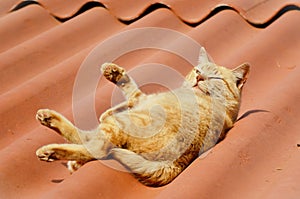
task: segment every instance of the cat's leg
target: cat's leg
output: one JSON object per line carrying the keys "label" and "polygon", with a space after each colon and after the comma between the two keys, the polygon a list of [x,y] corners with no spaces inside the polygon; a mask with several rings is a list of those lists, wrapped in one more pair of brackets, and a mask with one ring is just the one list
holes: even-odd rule
{"label": "cat's leg", "polygon": [[113,158],[117,160],[134,174],[135,177],[144,184],[148,186],[162,186],[171,182],[184,168],[177,166],[171,161],[151,161],[146,159],[140,155],[126,149],[115,148],[111,150],[110,154]]}
{"label": "cat's leg", "polygon": [[89,152],[85,146],[84,145],[76,144],[51,144],[43,146],[36,151],[36,154],[39,159],[43,161],[51,162],[55,160],[68,160],[77,161],[81,162],[81,161],[85,162],[96,159]]}
{"label": "cat's leg", "polygon": [[126,98],[126,99],[130,100],[130,99],[139,97],[139,96],[143,95],[142,91],[139,89],[135,81],[126,73],[125,69],[122,68],[115,64],[111,63],[106,63],[101,66],[101,70],[105,78],[117,85],[122,91]]}
{"label": "cat's leg", "polygon": [[109,109],[102,114],[100,118],[100,122],[101,122],[108,116],[112,115],[114,113],[112,112],[117,112],[121,111],[125,109],[129,109],[135,105],[138,101],[139,97],[145,95],[138,87],[135,81],[126,73],[125,69],[122,68],[115,64],[111,63],[106,63],[101,66],[101,70],[105,78],[110,81],[117,85],[121,90],[125,97],[126,97],[127,101],[116,106],[110,109]]}
{"label": "cat's leg", "polygon": [[57,160],[69,160],[67,165],[70,172],[74,172],[86,163],[96,159],[89,152],[86,148],[85,146],[77,144],[50,144],[42,147],[37,150],[36,153],[37,156],[40,160],[50,162]]}
{"label": "cat's leg", "polygon": [[43,125],[48,127],[54,130],[61,135],[67,140],[72,143],[80,144],[82,142],[79,135],[80,130],[73,125],[70,121],[60,114],[55,111],[47,109],[39,109],[36,115],[36,119]]}

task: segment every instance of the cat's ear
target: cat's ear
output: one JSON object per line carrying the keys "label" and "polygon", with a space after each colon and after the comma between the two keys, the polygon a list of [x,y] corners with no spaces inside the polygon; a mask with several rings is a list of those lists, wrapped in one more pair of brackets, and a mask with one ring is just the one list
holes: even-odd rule
{"label": "cat's ear", "polygon": [[239,89],[241,89],[246,81],[250,70],[250,66],[249,63],[244,63],[242,64],[236,68],[232,70],[233,73],[237,79],[237,82],[236,82],[238,90]]}
{"label": "cat's ear", "polygon": [[198,65],[210,62],[208,56],[204,47],[201,47],[198,60]]}

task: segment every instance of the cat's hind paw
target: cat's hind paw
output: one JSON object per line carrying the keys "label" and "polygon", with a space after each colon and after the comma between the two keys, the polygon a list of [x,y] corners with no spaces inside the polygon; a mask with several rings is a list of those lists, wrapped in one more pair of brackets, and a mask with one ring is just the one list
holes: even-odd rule
{"label": "cat's hind paw", "polygon": [[52,162],[55,160],[56,160],[55,155],[55,151],[50,148],[46,147],[48,146],[43,146],[45,147],[42,147],[36,151],[36,154],[39,159],[39,160],[43,161]]}

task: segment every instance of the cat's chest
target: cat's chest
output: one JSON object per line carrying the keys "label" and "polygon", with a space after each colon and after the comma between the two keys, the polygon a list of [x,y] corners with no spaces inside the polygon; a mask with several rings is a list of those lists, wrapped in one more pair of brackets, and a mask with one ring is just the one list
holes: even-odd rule
{"label": "cat's chest", "polygon": [[133,123],[145,127],[149,127],[150,124],[155,125],[161,126],[163,124],[168,125],[176,122],[181,119],[182,116],[185,115],[192,117],[194,112],[199,109],[199,96],[191,89],[178,89],[173,91],[162,93],[148,95],[139,99],[138,103],[131,107],[124,108],[121,111],[115,112],[114,116],[116,120],[124,124],[123,126],[128,125]]}

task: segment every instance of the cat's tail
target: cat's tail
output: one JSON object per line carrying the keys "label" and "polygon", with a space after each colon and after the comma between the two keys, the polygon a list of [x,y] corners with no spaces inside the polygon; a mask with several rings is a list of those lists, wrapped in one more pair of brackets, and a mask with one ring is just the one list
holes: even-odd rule
{"label": "cat's tail", "polygon": [[176,176],[180,174],[183,169],[177,166],[171,161],[151,161],[146,159],[140,155],[126,149],[115,148],[112,149],[110,154],[113,158],[117,160],[129,170],[133,173],[133,174],[139,181],[148,186],[157,187],[165,185],[171,182]]}

